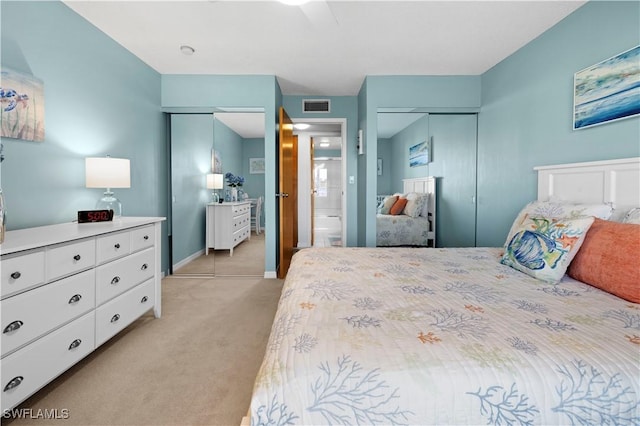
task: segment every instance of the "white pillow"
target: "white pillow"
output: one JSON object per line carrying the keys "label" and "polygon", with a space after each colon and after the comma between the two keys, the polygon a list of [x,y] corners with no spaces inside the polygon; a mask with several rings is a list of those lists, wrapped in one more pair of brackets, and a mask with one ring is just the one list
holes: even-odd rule
{"label": "white pillow", "polygon": [[430,195],[427,193],[423,194],[422,194],[424,201],[422,210],[420,214],[420,216],[424,217],[428,217],[429,213],[429,207]]}
{"label": "white pillow", "polygon": [[636,224],[640,224],[640,208],[633,208],[627,212],[622,221],[622,223]]}
{"label": "white pillow", "polygon": [[404,209],[403,214],[414,218],[419,216],[423,209],[424,200],[424,196],[421,194],[413,192],[407,194],[406,199],[407,199],[407,203]]}
{"label": "white pillow", "polygon": [[613,212],[613,208],[611,204],[575,204],[558,201],[534,201],[527,204],[520,212],[513,223],[505,242],[505,247],[511,240],[519,227],[529,218],[544,218],[549,219],[572,218],[591,216],[606,220],[610,218]]}
{"label": "white pillow", "polygon": [[507,242],[501,263],[512,267],[533,277],[546,282],[557,283],[562,279],[570,263],[580,248],[590,227],[594,221],[593,216],[581,216],[574,218],[563,218],[555,219],[526,217],[515,230],[513,238]]}
{"label": "white pillow", "polygon": [[398,199],[398,196],[394,195],[392,196],[387,196],[384,200],[379,210],[379,213],[388,215],[392,206],[393,206]]}

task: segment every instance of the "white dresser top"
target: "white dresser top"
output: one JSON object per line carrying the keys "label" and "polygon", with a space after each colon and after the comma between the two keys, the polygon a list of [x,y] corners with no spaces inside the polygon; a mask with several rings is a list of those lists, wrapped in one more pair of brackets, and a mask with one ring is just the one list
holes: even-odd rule
{"label": "white dresser top", "polygon": [[164,221],[165,217],[121,217],[109,222],[83,223],[74,222],[42,226],[5,232],[5,240],[0,246],[0,254],[8,254],[31,249],[73,240],[90,237],[106,233],[119,231],[143,225]]}
{"label": "white dresser top", "polygon": [[207,206],[234,206],[241,205],[250,204],[250,201],[248,200],[244,200],[246,201],[229,202],[217,203],[207,203]]}

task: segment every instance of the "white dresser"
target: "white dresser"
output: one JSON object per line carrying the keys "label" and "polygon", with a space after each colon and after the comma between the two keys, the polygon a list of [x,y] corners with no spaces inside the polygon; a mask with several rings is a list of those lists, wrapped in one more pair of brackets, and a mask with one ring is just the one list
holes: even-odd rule
{"label": "white dresser", "polygon": [[248,201],[240,202],[210,203],[206,205],[206,247],[205,251],[207,256],[210,248],[218,250],[230,250],[230,256],[233,256],[233,250],[238,244],[246,239],[250,239],[250,221],[251,203]]}
{"label": "white dresser", "polygon": [[161,316],[161,223],[165,218],[124,217],[110,222],[77,224],[69,223],[6,232],[5,241],[0,245],[1,311],[1,407],[3,412],[14,407],[73,365],[151,308],[156,318]]}

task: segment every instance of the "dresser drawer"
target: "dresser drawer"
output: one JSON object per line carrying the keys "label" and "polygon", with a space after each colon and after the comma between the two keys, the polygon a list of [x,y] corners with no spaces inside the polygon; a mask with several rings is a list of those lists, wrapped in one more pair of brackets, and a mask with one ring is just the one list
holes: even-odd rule
{"label": "dresser drawer", "polygon": [[129,232],[119,232],[115,233],[107,234],[97,238],[96,243],[96,260],[97,264],[102,264],[115,259],[128,255],[130,252],[131,241]]}
{"label": "dresser drawer", "polygon": [[95,308],[95,270],[89,270],[17,295],[0,301],[2,334],[1,338],[2,356],[8,353],[53,329]]}
{"label": "dresser drawer", "polygon": [[96,347],[100,345],[131,323],[145,312],[153,307],[155,302],[155,289],[153,279],[148,281],[135,287],[127,292],[101,306],[96,309]]}
{"label": "dresser drawer", "polygon": [[1,366],[1,373],[2,381],[0,385],[0,390],[2,397],[1,407],[3,411],[12,407],[21,402],[47,383],[91,352],[95,348],[94,329],[95,320],[94,311],[91,312],[10,355],[2,359]]}
{"label": "dresser drawer", "polygon": [[240,216],[238,216],[233,218],[233,232],[234,232],[246,226],[250,223],[250,217],[248,214],[244,214]]}
{"label": "dresser drawer", "polygon": [[250,232],[250,228],[249,227],[245,227],[233,233],[233,245],[234,247],[249,236]]}
{"label": "dresser drawer", "polygon": [[14,255],[8,255],[0,257],[1,295],[2,298],[9,295],[20,292],[43,283],[45,279],[45,254],[44,250],[40,250]]}
{"label": "dresser drawer", "polygon": [[135,253],[125,258],[116,260],[107,264],[99,266],[96,270],[96,305],[99,305],[116,296],[124,292],[149,278],[153,277],[155,268],[155,253],[153,247],[140,252]]}
{"label": "dresser drawer", "polygon": [[48,282],[95,266],[95,238],[70,243],[53,246],[46,251],[46,275]]}
{"label": "dresser drawer", "polygon": [[250,211],[250,204],[248,203],[246,204],[238,205],[234,205],[233,208],[232,213],[233,211],[233,216],[241,215],[242,214]]}
{"label": "dresser drawer", "polygon": [[136,228],[130,232],[131,244],[131,252],[139,251],[139,250],[153,246],[155,242],[155,235],[154,226],[143,226],[145,227]]}

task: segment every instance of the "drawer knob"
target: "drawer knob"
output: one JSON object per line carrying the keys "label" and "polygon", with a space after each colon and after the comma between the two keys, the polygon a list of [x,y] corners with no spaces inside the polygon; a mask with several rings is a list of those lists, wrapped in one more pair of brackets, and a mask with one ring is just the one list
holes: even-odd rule
{"label": "drawer knob", "polygon": [[83,297],[79,294],[76,294],[70,298],[68,302],[69,304],[73,304],[79,302],[82,298]]}
{"label": "drawer knob", "polygon": [[18,271],[11,273],[10,277],[15,280],[19,279],[21,277],[21,273]]}
{"label": "drawer knob", "polygon": [[113,323],[117,322],[120,318],[120,315],[119,314],[115,314],[111,319],[110,322]]}
{"label": "drawer knob", "polygon": [[78,254],[77,254],[72,258],[76,261],[79,261],[81,258],[82,257]]}
{"label": "drawer knob", "polygon": [[114,285],[119,283],[120,281],[121,280],[119,276],[116,276],[111,280],[111,284]]}
{"label": "drawer knob", "polygon": [[140,303],[146,303],[148,301],[148,297],[147,296],[143,296],[143,298],[142,298]]}
{"label": "drawer knob", "polygon": [[118,243],[117,242],[114,246],[115,249],[120,249],[121,245]]}
{"label": "drawer knob", "polygon": [[148,269],[148,264],[144,263],[141,267],[141,270],[145,270]]}
{"label": "drawer knob", "polygon": [[149,238],[149,236],[148,235],[144,235],[143,239],[146,240],[150,239]]}
{"label": "drawer knob", "polygon": [[21,327],[24,323],[22,321],[18,320],[11,322],[9,325],[4,328],[3,333],[4,334],[6,334],[17,330],[21,328]]}
{"label": "drawer knob", "polygon": [[14,388],[15,388],[20,385],[24,378],[23,376],[16,376],[10,381],[8,383],[4,388],[4,390],[5,392]]}
{"label": "drawer knob", "polygon": [[82,342],[82,340],[80,339],[75,339],[70,345],[68,349],[69,350],[75,349],[75,348],[79,347]]}

